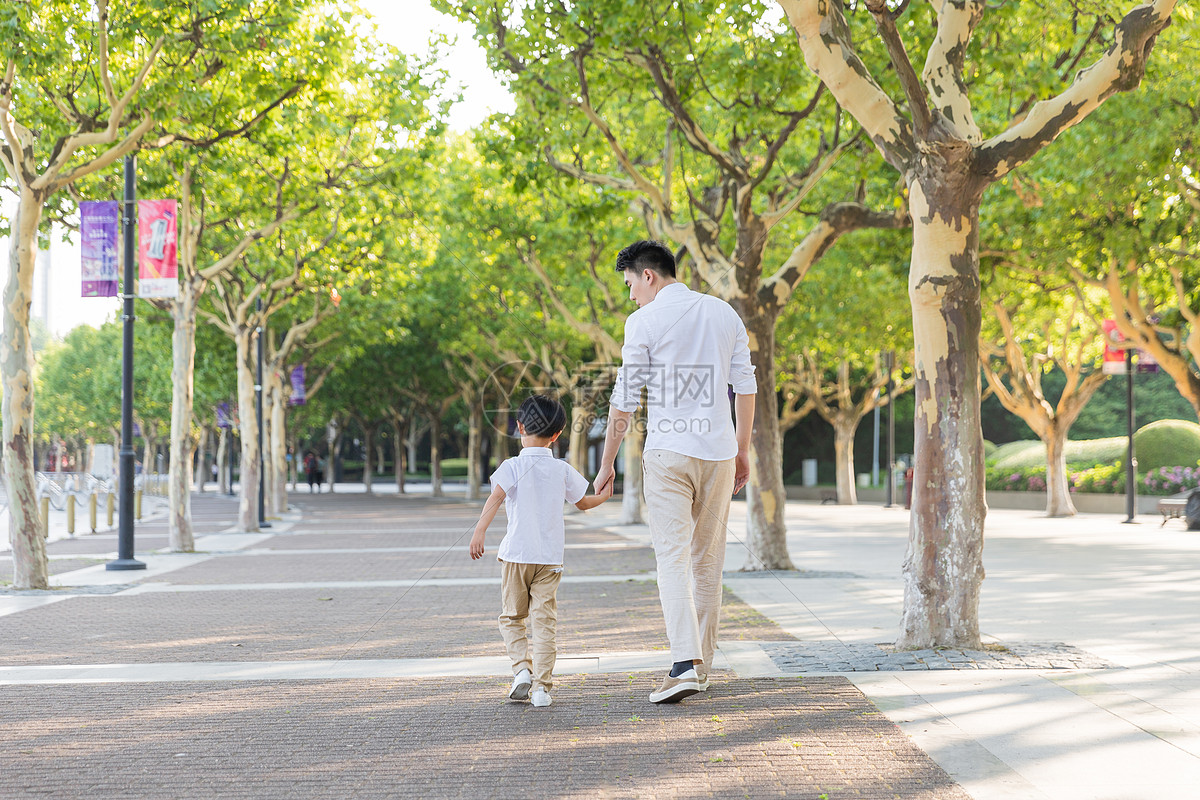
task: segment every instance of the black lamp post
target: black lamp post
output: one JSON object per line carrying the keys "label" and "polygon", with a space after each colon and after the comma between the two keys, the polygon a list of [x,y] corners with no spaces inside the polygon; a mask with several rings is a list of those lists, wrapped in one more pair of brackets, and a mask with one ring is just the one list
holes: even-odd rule
{"label": "black lamp post", "polygon": [[1125,468],[1126,478],[1126,502],[1127,518],[1124,523],[1134,523],[1136,514],[1136,469],[1137,463],[1134,450],[1135,417],[1134,398],[1134,379],[1133,350],[1130,346],[1125,353],[1127,416],[1127,451]]}
{"label": "black lamp post", "polygon": [[133,446],[133,366],[134,344],[134,286],[135,264],[134,226],[136,170],[134,157],[126,156],[124,164],[123,242],[124,246],[123,337],[121,421],[121,447],[119,453],[119,509],[118,558],[106,564],[106,570],[140,570],[146,568],[146,563],[134,559],[134,480],[135,452]]}

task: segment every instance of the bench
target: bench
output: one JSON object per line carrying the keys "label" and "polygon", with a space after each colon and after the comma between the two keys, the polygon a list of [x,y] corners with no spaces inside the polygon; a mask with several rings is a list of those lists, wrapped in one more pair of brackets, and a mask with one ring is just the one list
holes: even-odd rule
{"label": "bench", "polygon": [[1163,517],[1160,527],[1164,525],[1168,521],[1172,519],[1186,519],[1186,509],[1189,497],[1193,490],[1188,490],[1169,497],[1161,498],[1157,504],[1157,510]]}
{"label": "bench", "polygon": [[1163,518],[1160,527],[1170,520],[1175,519],[1183,518],[1187,503],[1186,499],[1164,498],[1158,501],[1157,509]]}
{"label": "bench", "polygon": [[835,489],[823,489],[819,491],[820,503],[823,505],[829,503],[837,504],[837,493]]}

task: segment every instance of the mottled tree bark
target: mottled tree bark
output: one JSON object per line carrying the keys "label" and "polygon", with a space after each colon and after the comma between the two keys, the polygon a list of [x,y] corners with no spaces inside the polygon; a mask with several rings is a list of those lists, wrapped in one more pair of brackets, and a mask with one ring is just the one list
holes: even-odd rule
{"label": "mottled tree bark", "polygon": [[980,411],[979,342],[981,307],[978,268],[978,206],[984,185],[961,174],[956,182],[943,173],[930,180],[934,190],[929,200],[920,180],[909,185],[914,237],[909,286],[913,311],[915,394],[914,482],[909,542],[902,570],[905,596],[898,647],[916,648],[938,646],[979,648],[978,597],[984,574],[982,555],[986,508]]}
{"label": "mottled tree bark", "polygon": [[482,402],[482,396],[471,397],[467,397],[469,411],[468,424],[468,442],[467,446],[468,460],[468,466],[466,500],[478,500],[481,495],[482,476],[481,447],[483,431],[484,412]]}
{"label": "mottled tree bark", "polygon": [[442,476],[441,457],[442,433],[442,420],[440,414],[434,413],[429,419],[430,446],[431,497],[444,497]]}
{"label": "mottled tree bark", "polygon": [[259,465],[258,427],[256,412],[255,377],[254,371],[256,362],[253,356],[254,331],[253,326],[246,326],[235,333],[238,399],[240,414],[241,459],[240,470],[240,493],[237,525],[239,530],[248,532],[259,531],[257,507],[259,481],[261,477]]}
{"label": "mottled tree bark", "polygon": [[622,506],[618,524],[629,525],[644,523],[643,464],[643,454],[646,431],[645,409],[643,405],[634,415],[633,421],[623,441],[624,451],[624,471],[622,477]]}
{"label": "mottled tree bark", "polygon": [[45,542],[41,536],[35,478],[36,467],[33,446],[33,375],[34,361],[29,331],[29,317],[32,297],[37,235],[44,199],[36,193],[23,186],[20,191],[16,215],[12,222],[9,243],[9,272],[4,294],[3,342],[0,348],[0,370],[3,376],[2,418],[3,422],[3,461],[8,499],[9,529],[13,558],[13,587],[19,589],[48,589],[48,565]]}
{"label": "mottled tree bark", "polygon": [[174,552],[194,552],[194,539],[190,501],[193,438],[191,429],[193,416],[194,390],[193,380],[198,293],[196,285],[189,281],[181,281],[177,298],[170,305],[174,326],[173,333],[172,396],[168,490],[169,548]]}
{"label": "mottled tree bark", "polygon": [[757,390],[754,425],[751,438],[750,477],[746,490],[748,519],[745,543],[749,553],[742,570],[795,570],[794,565],[788,553],[784,515],[786,497],[782,474],[782,438],[779,432],[777,394],[775,390],[775,317],[762,314],[749,314],[738,309],[746,323],[750,344],[751,360],[755,367]]}

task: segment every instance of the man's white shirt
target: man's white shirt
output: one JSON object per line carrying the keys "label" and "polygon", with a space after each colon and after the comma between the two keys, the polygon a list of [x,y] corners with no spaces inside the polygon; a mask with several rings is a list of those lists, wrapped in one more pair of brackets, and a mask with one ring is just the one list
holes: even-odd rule
{"label": "man's white shirt", "polygon": [[523,447],[519,455],[503,462],[491,477],[491,484],[504,490],[508,532],[500,545],[497,556],[499,560],[515,563],[558,565],[563,563],[565,532],[563,502],[578,503],[588,490],[588,481],[566,462],[556,459],[547,447]]}
{"label": "man's white shirt", "polygon": [[653,300],[631,314],[626,321],[621,365],[610,402],[615,409],[632,413],[639,405],[643,386],[647,391],[647,427],[646,450],[662,449],[705,460],[728,460],[738,454],[728,388],[732,386],[734,394],[755,394],[757,389],[745,325],[730,305],[721,299],[692,291],[680,282],[663,287]]}

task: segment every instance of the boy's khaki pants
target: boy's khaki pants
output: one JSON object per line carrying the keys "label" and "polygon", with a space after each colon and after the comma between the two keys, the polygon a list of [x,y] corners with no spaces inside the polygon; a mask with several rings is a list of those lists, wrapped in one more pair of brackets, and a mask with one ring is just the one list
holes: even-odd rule
{"label": "boy's khaki pants", "polygon": [[643,474],[646,512],[657,563],[660,598],[673,661],[699,660],[711,667],[718,633],[723,586],[722,575],[725,552],[727,521],[734,482],[735,460],[708,461],[657,448],[644,453]]}
{"label": "boy's khaki pants", "polygon": [[[557,590],[562,576],[562,566],[502,562],[502,612],[499,618],[499,626],[515,676],[523,669],[529,669],[533,677],[533,688],[542,688],[549,692],[552,687],[552,675],[556,657]],[[527,634],[527,621],[532,623],[532,649]]]}

